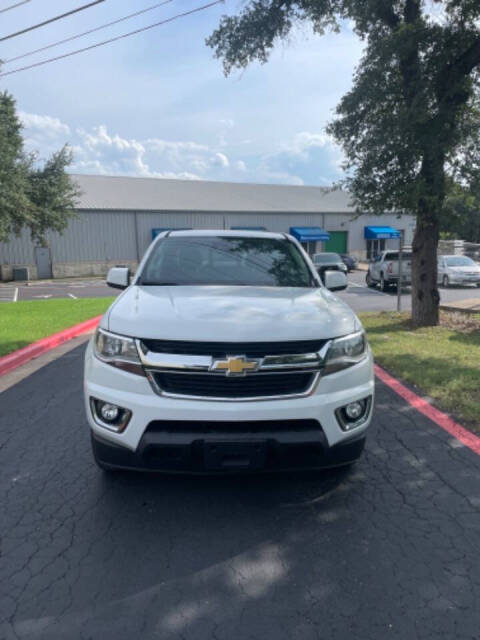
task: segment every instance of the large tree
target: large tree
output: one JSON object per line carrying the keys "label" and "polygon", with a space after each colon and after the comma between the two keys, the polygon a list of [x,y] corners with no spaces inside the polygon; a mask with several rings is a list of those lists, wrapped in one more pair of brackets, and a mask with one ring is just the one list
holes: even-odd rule
{"label": "large tree", "polygon": [[319,36],[329,29],[340,30],[343,20],[351,20],[358,35],[365,43],[364,53],[354,77],[353,87],[338,105],[335,119],[327,129],[342,146],[346,155],[346,185],[351,191],[359,211],[379,213],[389,211],[414,213],[417,220],[413,246],[412,319],[417,326],[438,324],[437,252],[440,224],[444,209],[448,178],[468,183],[479,170],[479,130],[480,0],[250,0],[237,16],[224,16],[207,43],[223,61],[226,74],[255,60],[265,63],[278,40],[285,39],[297,24],[308,22]]}
{"label": "large tree", "polygon": [[441,232],[444,238],[458,239],[462,239],[472,243],[480,244],[480,179],[467,186],[457,183],[453,184],[449,187],[444,207],[444,212],[441,223]]}
{"label": "large tree", "polygon": [[18,235],[24,227],[29,229],[33,241],[40,246],[45,244],[47,230],[55,230],[61,232],[67,227],[70,217],[74,215],[74,209],[78,193],[78,189],[66,171],[72,160],[72,154],[68,147],[64,147],[41,165],[33,154],[25,153],[21,125],[15,110],[15,102],[11,95],[3,91],[0,95],[0,241],[7,241],[12,234]]}

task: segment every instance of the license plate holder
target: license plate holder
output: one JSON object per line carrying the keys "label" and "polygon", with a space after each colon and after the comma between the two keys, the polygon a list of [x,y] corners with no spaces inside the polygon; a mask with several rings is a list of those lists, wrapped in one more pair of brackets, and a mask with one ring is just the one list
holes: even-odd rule
{"label": "license plate holder", "polygon": [[260,441],[236,442],[214,441],[208,441],[204,442],[204,464],[206,469],[211,470],[220,471],[251,470],[260,469],[265,466],[266,454],[266,441]]}

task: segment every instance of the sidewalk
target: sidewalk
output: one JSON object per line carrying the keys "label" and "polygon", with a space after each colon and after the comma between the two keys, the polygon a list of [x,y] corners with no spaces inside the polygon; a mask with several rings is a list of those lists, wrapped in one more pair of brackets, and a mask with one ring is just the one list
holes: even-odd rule
{"label": "sidewalk", "polygon": [[454,311],[468,313],[480,313],[480,296],[479,298],[475,298],[457,301],[452,301],[445,304],[440,304],[440,309],[447,311]]}

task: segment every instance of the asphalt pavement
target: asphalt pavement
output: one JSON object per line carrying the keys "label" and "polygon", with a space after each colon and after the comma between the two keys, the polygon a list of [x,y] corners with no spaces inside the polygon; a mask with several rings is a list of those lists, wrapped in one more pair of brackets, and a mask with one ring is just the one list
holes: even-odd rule
{"label": "asphalt pavement", "polygon": [[[371,289],[366,286],[365,279],[366,272],[362,271],[356,271],[348,274],[349,285],[346,291],[336,294],[341,298],[346,301],[355,312],[382,311],[395,311],[397,308],[397,292],[395,287],[384,293],[378,288]],[[454,302],[469,299],[480,299],[480,289],[474,286],[457,286],[446,289],[439,287],[441,304]],[[406,311],[411,310],[411,290],[408,286],[402,293],[401,300],[401,310]]]}
{"label": "asphalt pavement", "polygon": [[130,640],[134,639],[235,640],[478,640],[480,619],[480,458],[417,412],[379,381],[375,414],[364,457],[351,469],[315,473],[210,478],[123,473],[104,475],[93,464],[82,400],[82,361],[84,346],[80,346],[0,394],[0,639],[5,640]]}

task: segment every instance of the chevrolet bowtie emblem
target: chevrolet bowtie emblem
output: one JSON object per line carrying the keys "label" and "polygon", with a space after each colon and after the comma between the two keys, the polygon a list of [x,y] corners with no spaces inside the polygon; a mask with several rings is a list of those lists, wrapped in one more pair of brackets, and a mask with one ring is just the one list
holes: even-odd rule
{"label": "chevrolet bowtie emblem", "polygon": [[212,371],[221,372],[225,372],[227,376],[244,376],[248,372],[252,372],[257,371],[261,364],[261,360],[248,359],[244,356],[231,356],[223,360],[216,360],[213,364],[211,368]]}

